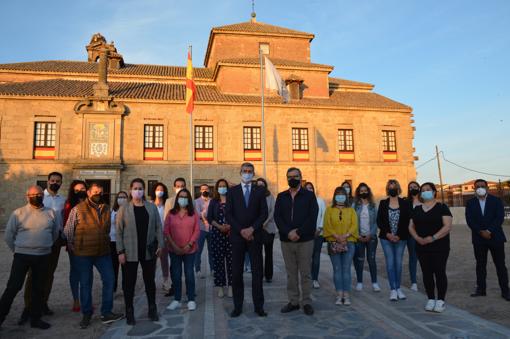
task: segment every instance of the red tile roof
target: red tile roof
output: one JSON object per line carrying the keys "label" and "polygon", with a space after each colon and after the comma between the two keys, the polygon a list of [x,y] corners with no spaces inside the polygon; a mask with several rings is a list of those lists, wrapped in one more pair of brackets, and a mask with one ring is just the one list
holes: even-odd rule
{"label": "red tile roof", "polygon": [[[270,60],[275,66],[288,67],[306,68],[308,69],[312,68],[317,69],[322,69],[331,71],[335,67],[328,65],[314,63],[310,63],[297,61],[284,59],[270,58]],[[254,65],[260,65],[260,58],[233,58],[231,59],[223,59],[218,61],[218,63],[225,64],[231,64]]]}
{"label": "red tile roof", "polygon": [[212,28],[211,33],[220,32],[252,33],[255,34],[280,35],[284,35],[306,37],[312,39],[314,38],[314,34],[309,33],[290,29],[278,26],[268,24],[260,22],[255,22],[249,21],[240,23],[216,27]]}
{"label": "red tile roof", "polygon": [[334,87],[354,88],[360,88],[373,89],[374,85],[369,83],[361,82],[339,78],[330,77],[329,80],[330,87],[336,88]]}
{"label": "red tile roof", "polygon": [[[97,82],[59,79],[0,84],[0,96],[21,97],[25,96],[48,97],[61,97],[82,98],[93,94],[92,86]],[[292,101],[290,105],[307,106],[334,106],[348,108],[389,109],[411,111],[410,107],[375,93],[369,92],[361,92],[335,91],[329,98],[319,99],[307,98],[297,101]],[[185,84],[151,83],[117,82],[109,82],[110,94],[116,98],[123,99],[157,100],[164,101],[185,101]],[[211,103],[256,104],[260,102],[259,96],[225,94],[220,92],[215,85],[197,85],[197,102]],[[267,104],[281,104],[281,98],[276,96],[270,96],[265,98]]]}

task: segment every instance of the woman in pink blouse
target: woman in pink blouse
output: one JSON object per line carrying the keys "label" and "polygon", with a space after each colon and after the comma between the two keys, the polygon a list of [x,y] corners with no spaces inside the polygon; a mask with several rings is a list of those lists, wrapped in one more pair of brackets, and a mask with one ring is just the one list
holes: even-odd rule
{"label": "woman in pink blouse", "polygon": [[194,212],[193,200],[189,191],[184,188],[177,194],[174,205],[166,217],[164,227],[164,235],[170,256],[171,264],[171,278],[175,289],[174,299],[166,308],[170,310],[174,310],[181,306],[182,285],[181,283],[182,271],[183,265],[185,278],[187,299],[188,301],[187,306],[190,311],[196,310],[195,295],[195,280],[193,267],[195,254],[197,250],[197,241],[200,235],[200,231],[198,215]]}

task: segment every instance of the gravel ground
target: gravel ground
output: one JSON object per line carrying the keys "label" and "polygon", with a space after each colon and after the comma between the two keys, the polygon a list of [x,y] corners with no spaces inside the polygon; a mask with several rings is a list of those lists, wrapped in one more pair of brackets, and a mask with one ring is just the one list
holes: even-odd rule
{"label": "gravel ground", "polygon": [[[510,328],[510,304],[501,298],[495,269],[491,259],[489,258],[487,290],[488,296],[484,298],[470,298],[469,294],[473,291],[476,279],[475,274],[475,262],[470,237],[470,232],[466,225],[457,225],[453,227],[451,251],[448,264],[449,289],[447,295],[447,302],[466,310],[483,318],[497,322]],[[23,307],[23,290],[19,293],[7,318],[0,331],[0,337],[13,338],[80,338],[98,338],[108,327],[100,323],[97,313],[91,326],[85,330],[81,330],[78,325],[81,318],[81,314],[71,312],[72,299],[68,281],[69,263],[67,253],[62,251],[49,304],[55,315],[43,318],[53,325],[51,329],[44,331],[31,329],[29,325],[20,326],[16,324]],[[3,241],[0,241],[0,270],[0,290],[5,287],[8,277],[12,260],[12,255]],[[100,295],[101,287],[100,278],[96,271],[94,279],[93,297],[95,309],[100,310]],[[377,256],[378,273],[386,277],[383,253],[379,245]],[[114,301],[114,312],[123,312],[123,304],[122,295],[118,292]],[[406,253],[402,282],[404,286],[410,287]],[[329,278],[331,266],[321,268],[321,279]],[[420,270],[418,269],[418,282],[420,290],[424,292]],[[142,290],[141,274],[139,274],[137,289],[139,295]],[[368,288],[369,275],[366,271],[365,276],[365,284]],[[507,263],[510,262],[509,250],[507,245]],[[158,289],[158,298],[164,298],[162,292]],[[158,281],[158,287],[162,286]],[[388,286],[384,286],[384,292]]]}

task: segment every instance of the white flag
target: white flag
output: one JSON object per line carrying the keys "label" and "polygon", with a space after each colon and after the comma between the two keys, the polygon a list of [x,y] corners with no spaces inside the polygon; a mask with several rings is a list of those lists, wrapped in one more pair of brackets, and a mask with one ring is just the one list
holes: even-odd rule
{"label": "white flag", "polygon": [[289,93],[284,82],[274,66],[267,56],[264,56],[265,60],[265,70],[266,74],[265,77],[265,84],[266,88],[270,89],[277,90],[279,95],[282,97],[284,103],[287,103],[289,100]]}

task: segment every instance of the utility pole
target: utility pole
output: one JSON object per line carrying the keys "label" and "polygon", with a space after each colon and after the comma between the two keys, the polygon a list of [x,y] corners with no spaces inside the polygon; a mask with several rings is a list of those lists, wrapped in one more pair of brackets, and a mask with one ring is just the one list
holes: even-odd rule
{"label": "utility pole", "polygon": [[441,190],[441,200],[444,205],[444,197],[443,182],[442,178],[441,165],[439,155],[438,147],[436,144],[436,156],[438,168],[440,182]]}

